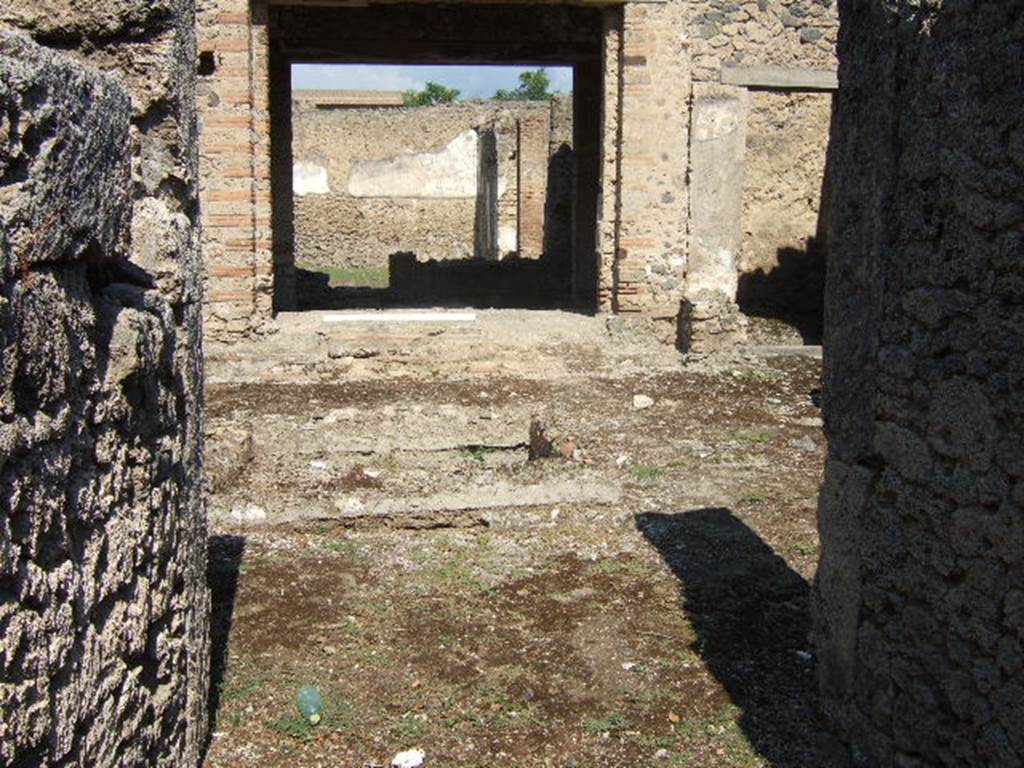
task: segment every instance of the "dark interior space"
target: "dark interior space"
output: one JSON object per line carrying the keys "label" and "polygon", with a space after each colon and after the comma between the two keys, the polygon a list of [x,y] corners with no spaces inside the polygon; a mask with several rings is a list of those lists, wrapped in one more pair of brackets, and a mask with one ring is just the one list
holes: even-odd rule
{"label": "dark interior space", "polygon": [[805,249],[783,248],[778,250],[778,265],[770,271],[759,270],[739,275],[737,302],[741,311],[748,316],[780,321],[796,329],[806,345],[821,345],[823,332],[823,310],[827,249],[826,240],[810,237]]}
{"label": "dark interior space", "polygon": [[551,260],[520,259],[514,256],[498,261],[467,259],[419,262],[412,252],[396,252],[389,257],[389,283],[387,287],[331,285],[329,275],[325,272],[296,268],[297,306],[299,310],[453,307],[547,309],[576,309],[563,278],[565,270]]}
{"label": "dark interior space", "polygon": [[[448,7],[400,4],[365,8],[339,8],[284,6],[272,8],[270,21],[271,119],[271,189],[273,213],[275,311],[390,307],[455,306],[519,308],[557,308],[593,312],[597,302],[596,228],[599,196],[602,80],[602,41],[608,15],[621,15],[621,10],[557,6],[488,5],[459,6],[457,15]],[[498,261],[475,258],[429,259],[401,246],[388,255],[390,267],[385,285],[339,285],[325,274],[296,266],[292,169],[292,116],[290,66],[296,63],[425,64],[471,64],[573,67],[573,147],[556,148],[547,162],[548,189],[555,192],[544,206],[543,254],[538,258],[519,258],[515,252]]]}

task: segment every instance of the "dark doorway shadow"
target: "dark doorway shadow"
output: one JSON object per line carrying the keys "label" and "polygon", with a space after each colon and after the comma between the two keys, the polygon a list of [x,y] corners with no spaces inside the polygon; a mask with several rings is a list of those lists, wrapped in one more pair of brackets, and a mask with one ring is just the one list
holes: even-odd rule
{"label": "dark doorway shadow", "polygon": [[741,311],[748,316],[777,320],[796,328],[805,344],[821,345],[823,330],[825,271],[827,249],[822,240],[812,237],[807,240],[807,249],[782,248],[777,251],[777,266],[770,270],[758,270],[740,275],[736,301]]}
{"label": "dark doorway shadow", "polygon": [[642,514],[635,517],[636,528],[656,547],[680,583],[682,607],[697,637],[695,650],[741,711],[740,725],[753,747],[773,766],[792,768],[847,768],[849,763],[842,745],[831,735],[818,715],[814,662],[810,652],[809,584],[792,569],[757,534],[725,508],[704,508],[676,514]]}
{"label": "dark doorway shadow", "polygon": [[547,195],[545,204],[542,260],[546,263],[555,284],[563,286],[572,285],[572,256],[575,250],[573,212],[574,192],[577,177],[575,153],[570,145],[562,144],[549,157],[547,167]]}
{"label": "dark doorway shadow", "polygon": [[330,285],[328,274],[296,268],[297,306],[298,310],[367,309],[433,307],[511,308],[516,309],[573,309],[565,278],[550,259],[523,259],[513,256],[497,261],[466,259],[419,262],[413,253],[401,252],[389,257],[389,286],[380,288]]}
{"label": "dark doorway shadow", "polygon": [[228,659],[228,643],[233,617],[239,572],[244,553],[246,541],[242,536],[221,535],[210,537],[208,541],[207,584],[210,591],[211,604],[210,625],[210,682],[208,702],[209,733],[213,732],[216,722]]}

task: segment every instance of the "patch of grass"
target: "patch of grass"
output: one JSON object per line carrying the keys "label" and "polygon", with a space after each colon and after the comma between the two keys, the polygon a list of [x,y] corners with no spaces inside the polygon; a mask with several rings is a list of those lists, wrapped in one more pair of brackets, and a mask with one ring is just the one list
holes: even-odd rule
{"label": "patch of grass", "polygon": [[801,539],[790,539],[783,543],[783,550],[788,554],[792,554],[800,556],[809,556],[815,554],[817,550],[816,544],[813,540]]}
{"label": "patch of grass", "polygon": [[592,734],[615,733],[623,731],[631,726],[631,722],[621,713],[611,713],[607,715],[594,717],[585,717],[582,721],[582,728],[588,733]]}
{"label": "patch of grass", "polygon": [[343,554],[353,554],[359,551],[362,545],[359,542],[351,540],[338,540],[328,539],[323,542],[323,548],[329,552]]}
{"label": "patch of grass", "polygon": [[388,266],[378,267],[365,267],[361,268],[351,267],[317,266],[303,268],[328,275],[330,286],[354,286],[376,288],[388,288],[390,279]]}
{"label": "patch of grass", "polygon": [[636,464],[630,464],[628,470],[637,480],[647,480],[656,478],[666,472],[666,468],[652,465]]}
{"label": "patch of grass", "polygon": [[713,749],[717,757],[717,765],[729,768],[756,768],[763,765],[763,759],[750,744],[739,723],[742,713],[741,709],[732,704],[726,704],[709,717],[689,717],[674,726],[674,730],[685,745],[680,753],[687,758],[686,764],[697,759],[700,755],[706,753],[709,746]]}
{"label": "patch of grass", "polygon": [[735,378],[747,381],[754,382],[773,381],[781,379],[784,375],[782,372],[772,368],[764,369],[745,368],[733,370],[732,374]]}
{"label": "patch of grass", "polygon": [[389,728],[389,734],[398,742],[404,746],[413,746],[430,732],[430,726],[425,717],[419,716],[404,715]]}
{"label": "patch of grass", "polygon": [[539,706],[517,700],[506,691],[489,687],[483,689],[478,696],[469,701],[449,699],[444,705],[451,713],[441,721],[448,729],[454,729],[465,723],[469,724],[477,729],[490,732],[518,728],[533,727],[543,725]]}
{"label": "patch of grass", "polygon": [[338,630],[339,634],[346,638],[358,639],[368,635],[368,631],[364,627],[351,625],[342,626]]}
{"label": "patch of grass", "polygon": [[743,493],[739,498],[740,503],[753,504],[768,501],[770,497],[766,493],[759,491],[751,491]]}
{"label": "patch of grass", "polygon": [[742,429],[737,429],[729,432],[729,437],[736,442],[754,444],[763,444],[769,442],[771,438],[770,434],[764,430]]}
{"label": "patch of grass", "polygon": [[646,574],[648,570],[646,566],[641,562],[633,560],[625,560],[605,559],[597,562],[593,567],[600,572],[610,574],[619,573],[639,576]]}
{"label": "patch of grass", "polygon": [[460,449],[460,454],[480,464],[484,464],[488,456],[496,451],[495,449],[487,446],[469,446],[464,448]]}
{"label": "patch of grass", "polygon": [[259,692],[263,685],[271,680],[271,675],[265,672],[255,671],[241,671],[229,666],[224,679],[221,684],[219,701],[222,706],[232,702],[244,701],[252,698]]}
{"label": "patch of grass", "polygon": [[659,735],[657,736],[645,734],[638,734],[633,738],[637,744],[645,748],[652,749],[664,749],[672,747],[676,744],[678,737],[674,734]]}
{"label": "patch of grass", "polygon": [[278,732],[293,738],[304,740],[309,739],[312,735],[313,731],[317,726],[312,725],[307,719],[299,714],[295,714],[282,717],[273,722],[272,727]]}
{"label": "patch of grass", "polygon": [[699,647],[696,643],[691,643],[680,648],[677,653],[678,662],[685,666],[690,666],[702,664],[703,662]]}
{"label": "patch of grass", "polygon": [[394,602],[378,595],[357,595],[345,596],[346,609],[364,621],[387,620],[397,609]]}
{"label": "patch of grass", "polygon": [[624,694],[627,701],[640,704],[651,704],[655,702],[672,698],[675,692],[670,689],[657,687],[656,685],[650,685],[626,690]]}
{"label": "patch of grass", "polygon": [[424,565],[407,578],[411,590],[421,594],[445,591],[452,593],[463,591],[477,592],[485,590],[490,586],[477,577],[474,567],[479,561],[480,551],[483,547],[455,547],[445,556],[431,549],[420,556],[413,556]]}

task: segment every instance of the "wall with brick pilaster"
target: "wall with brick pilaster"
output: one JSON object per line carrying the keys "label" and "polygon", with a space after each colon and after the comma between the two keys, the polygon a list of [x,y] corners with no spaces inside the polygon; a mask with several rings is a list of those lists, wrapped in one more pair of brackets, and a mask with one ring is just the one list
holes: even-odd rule
{"label": "wall with brick pilaster", "polygon": [[[694,207],[695,122],[703,97],[720,104],[726,88],[709,97],[699,84],[719,84],[723,67],[753,67],[757,65],[823,70],[833,69],[837,18],[833,0],[672,1],[632,2],[600,11],[601,30],[590,40],[581,25],[566,26],[564,52],[577,66],[576,96],[580,104],[600,106],[600,126],[577,120],[573,137],[580,169],[574,210],[576,254],[572,270],[573,291],[581,305],[659,319],[667,337],[674,336],[677,316],[708,317],[719,341],[705,346],[694,333],[684,342],[692,349],[742,341],[742,324],[736,316],[737,276],[744,269],[771,271],[780,265],[769,257],[817,233],[806,231],[819,210],[822,192],[814,177],[823,166],[829,127],[824,101],[801,101],[797,124],[780,130],[803,138],[773,142],[773,153],[785,156],[774,164],[756,155],[765,144],[745,146],[719,137],[736,169],[719,180],[731,189],[706,188],[703,194],[741,201],[737,214],[700,219],[701,204]],[[252,190],[249,201],[208,199],[211,328],[229,333],[256,330],[269,315],[271,272],[275,271],[269,251],[266,169],[270,162],[266,131],[267,41],[260,3],[253,4],[248,36],[232,29],[248,6],[247,0],[211,0],[202,36],[221,62],[234,66],[208,77],[209,103],[203,110],[211,129],[226,127],[222,120],[250,118],[249,137],[242,141],[207,138],[209,192]],[[357,38],[333,15],[323,28],[313,22],[316,9],[278,9],[281,39],[323,53],[330,44],[365,51],[393,44],[369,19],[375,7],[354,15],[372,28]],[[539,201],[541,171],[523,163],[523,209],[517,212],[523,254],[532,255],[541,249],[545,207]],[[797,224],[779,231],[787,242],[769,243],[775,230],[756,224],[778,208],[776,173],[791,157],[792,163],[812,166],[781,197],[804,204]],[[779,100],[741,96],[748,89],[732,85],[735,103],[747,104],[732,115],[738,135],[761,140],[779,116]],[[466,27],[441,26],[447,44],[477,46],[491,35],[479,6],[466,6]],[[412,28],[430,16],[423,6],[396,16],[381,5],[395,35],[416,35]],[[279,294],[287,294],[287,265],[278,253]],[[275,240],[289,249],[286,216],[281,213]],[[727,245],[694,260],[694,249],[712,241]],[[532,30],[508,44],[529,48]],[[329,29],[345,38],[339,44],[325,36]],[[591,48],[600,34],[600,58]],[[499,203],[499,213],[508,221],[511,213]],[[747,120],[759,127],[756,133],[746,132]],[[241,93],[247,75],[251,93]],[[246,236],[245,214],[252,219]],[[241,162],[249,152],[248,171]],[[757,162],[747,163],[748,149]]]}
{"label": "wall with brick pilaster", "polygon": [[644,4],[635,3],[624,6],[623,43],[620,58],[621,75],[619,212],[616,253],[612,267],[614,292],[613,307],[617,312],[640,313],[674,319],[683,293],[687,254],[689,107],[691,72],[684,3]]}

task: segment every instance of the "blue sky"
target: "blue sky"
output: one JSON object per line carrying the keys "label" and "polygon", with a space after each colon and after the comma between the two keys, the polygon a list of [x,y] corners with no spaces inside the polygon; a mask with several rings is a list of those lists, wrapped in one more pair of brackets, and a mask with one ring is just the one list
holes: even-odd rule
{"label": "blue sky", "polygon": [[[357,65],[295,64],[292,68],[292,89],[330,89],[393,90],[402,91],[422,88],[428,80],[461,90],[460,98],[489,98],[499,88],[512,89],[518,86],[518,74],[534,67],[442,65]],[[572,90],[572,69],[568,67],[547,67],[552,92],[568,92]]]}

